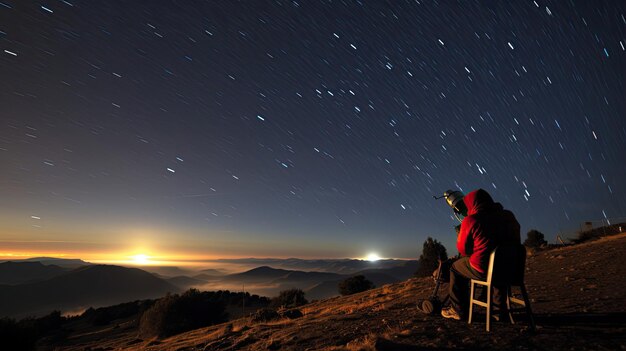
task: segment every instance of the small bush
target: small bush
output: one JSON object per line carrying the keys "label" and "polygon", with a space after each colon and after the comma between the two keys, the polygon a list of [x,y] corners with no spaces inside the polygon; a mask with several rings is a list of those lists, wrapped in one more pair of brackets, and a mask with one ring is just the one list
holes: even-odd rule
{"label": "small bush", "polygon": [[539,232],[538,230],[532,229],[527,234],[527,238],[524,242],[524,246],[531,248],[539,248],[547,245],[547,242],[544,237],[545,237],[543,233]]}
{"label": "small bush", "polygon": [[365,291],[374,288],[374,284],[370,281],[366,279],[364,275],[359,275],[352,277],[348,278],[338,284],[338,290],[341,295],[349,295]]}
{"label": "small bush", "polygon": [[200,292],[195,289],[191,289],[181,295],[167,295],[163,298],[159,299],[152,307],[145,311],[141,318],[139,332],[142,337],[150,337],[154,336],[165,337],[177,334],[186,331],[223,322],[226,321],[225,304],[216,294],[207,292]]}
{"label": "small bush", "polygon": [[39,337],[34,328],[27,328],[19,325],[15,320],[8,318],[2,318],[0,321],[0,338],[2,341],[3,346],[10,350],[34,350],[35,346],[35,343]]}
{"label": "small bush", "polygon": [[617,224],[609,225],[596,228],[590,230],[584,231],[579,232],[576,239],[571,239],[572,242],[577,243],[581,243],[598,239],[604,236],[614,235],[623,232],[624,228],[626,228],[626,223],[619,223]]}
{"label": "small bush", "polygon": [[84,312],[80,317],[95,326],[101,326],[110,324],[114,320],[125,318],[142,313],[154,304],[154,300],[140,300],[132,302],[124,303],[112,306],[102,307],[95,309],[91,307]]}
{"label": "small bush", "polygon": [[283,309],[285,310],[278,311],[279,315],[284,318],[292,319],[296,319],[302,317],[303,315],[303,313],[298,309]]}
{"label": "small bush", "polygon": [[424,277],[429,276],[438,268],[439,260],[445,261],[448,257],[446,248],[439,242],[435,239],[428,237],[423,246],[422,254],[420,255],[418,268],[414,275],[417,277]]}
{"label": "small bush", "polygon": [[270,307],[276,308],[280,307],[285,308],[291,308],[301,306],[307,304],[308,302],[305,298],[304,292],[300,289],[294,289],[285,290],[280,292],[279,295],[271,300]]}

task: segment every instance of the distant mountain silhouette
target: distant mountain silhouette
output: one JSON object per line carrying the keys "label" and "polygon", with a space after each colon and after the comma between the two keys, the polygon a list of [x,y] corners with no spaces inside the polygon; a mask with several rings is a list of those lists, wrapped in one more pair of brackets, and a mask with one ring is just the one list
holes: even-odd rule
{"label": "distant mountain silhouette", "polygon": [[178,277],[174,277],[165,279],[167,282],[182,289],[187,289],[193,287],[197,287],[202,285],[206,283],[206,280],[197,279],[192,277],[184,276],[176,276]]}
{"label": "distant mountain silhouette", "polygon": [[241,273],[237,273],[228,275],[223,277],[223,280],[228,281],[233,281],[249,283],[258,283],[263,282],[265,283],[284,276],[291,272],[290,271],[281,269],[277,269],[266,266],[261,266]]}
{"label": "distant mountain silhouette", "polygon": [[109,305],[134,300],[160,297],[169,292],[177,292],[181,289],[140,269],[108,265],[91,265],[78,268],[66,273],[44,281],[14,286],[0,285],[0,317],[4,316],[23,317],[29,315],[39,315],[47,313],[53,310],[65,310]]}
{"label": "distant mountain silhouette", "polygon": [[11,260],[14,262],[39,262],[44,265],[54,265],[62,267],[71,268],[75,268],[88,265],[91,265],[91,263],[84,261],[80,259],[69,259],[49,257],[36,257],[32,258],[18,260]]}
{"label": "distant mountain silhouette", "polygon": [[221,276],[225,275],[225,273],[217,269],[205,269],[200,271],[201,274],[206,274],[210,276]]}
{"label": "distant mountain silhouette", "polygon": [[359,271],[353,274],[354,275],[362,274],[363,275],[368,276],[368,274],[374,273],[378,274],[382,273],[389,276],[393,277],[399,280],[404,280],[409,278],[413,276],[419,266],[419,262],[415,260],[412,260],[403,262],[403,264],[387,268],[375,269],[368,269]]}
{"label": "distant mountain silhouette", "polygon": [[0,263],[0,284],[15,285],[40,281],[48,279],[61,274],[65,273],[69,270],[55,265],[45,265],[40,262],[17,262],[9,261],[7,262]]}
{"label": "distant mountain silhouette", "polygon": [[322,281],[333,279],[339,279],[344,276],[334,273],[318,272],[289,271],[288,271],[286,275],[272,281],[272,283],[286,285],[292,284],[296,285],[305,284],[315,284]]}
{"label": "distant mountain silhouette", "polygon": [[410,262],[418,262],[392,259],[384,259],[376,261],[371,261],[355,259],[318,259],[310,260],[294,258],[283,259],[269,258],[245,258],[243,259],[225,259],[215,260],[211,262],[243,265],[250,266],[268,266],[280,269],[307,271],[315,271],[344,274],[353,274],[359,271],[370,269],[385,269],[404,265]]}
{"label": "distant mountain silhouette", "polygon": [[153,266],[148,265],[142,266],[135,267],[148,272],[159,274],[157,276],[163,277],[167,277],[169,278],[191,274],[193,271],[185,269],[180,268],[175,266]]}
{"label": "distant mountain silhouette", "polygon": [[224,275],[219,275],[219,276],[203,273],[200,274],[194,275],[193,274],[192,278],[205,281],[209,281],[218,279]]}

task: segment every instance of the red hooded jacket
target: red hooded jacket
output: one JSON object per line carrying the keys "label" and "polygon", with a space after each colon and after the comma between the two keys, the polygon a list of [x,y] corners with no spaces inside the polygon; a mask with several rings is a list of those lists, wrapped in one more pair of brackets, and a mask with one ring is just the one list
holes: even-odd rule
{"label": "red hooded jacket", "polygon": [[482,273],[486,273],[488,269],[490,254],[498,245],[505,244],[520,244],[520,226],[513,213],[503,208],[501,204],[494,202],[489,194],[484,189],[478,189],[467,194],[463,200],[467,208],[467,216],[463,219],[457,241],[457,248],[462,256],[470,256],[470,265],[476,270]]}

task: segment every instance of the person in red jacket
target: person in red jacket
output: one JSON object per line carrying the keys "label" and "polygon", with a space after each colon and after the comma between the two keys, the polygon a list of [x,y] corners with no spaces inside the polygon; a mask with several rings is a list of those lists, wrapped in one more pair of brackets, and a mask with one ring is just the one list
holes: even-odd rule
{"label": "person in red jacket", "polygon": [[[457,238],[457,248],[462,258],[455,261],[450,269],[449,295],[450,299],[450,306],[441,311],[442,317],[460,320],[466,315],[469,307],[469,283],[471,279],[486,279],[490,256],[491,252],[499,245],[508,244],[520,244],[520,226],[513,213],[504,209],[502,205],[493,201],[489,193],[482,189],[477,189],[464,196],[463,201],[467,209],[467,215],[463,220]],[[500,289],[495,286],[493,299],[497,305],[501,303]]]}

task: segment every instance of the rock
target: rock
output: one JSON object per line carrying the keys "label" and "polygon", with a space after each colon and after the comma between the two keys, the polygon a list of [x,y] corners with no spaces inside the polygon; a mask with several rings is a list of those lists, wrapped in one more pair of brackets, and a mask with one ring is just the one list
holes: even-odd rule
{"label": "rock", "polygon": [[259,310],[252,315],[252,321],[255,322],[264,322],[273,320],[281,318],[280,317],[280,316],[276,311],[272,309],[271,309],[266,308]]}
{"label": "rock", "polygon": [[284,318],[294,319],[299,318],[303,316],[303,313],[298,309],[288,309],[290,310],[285,310],[280,312],[280,316]]}

